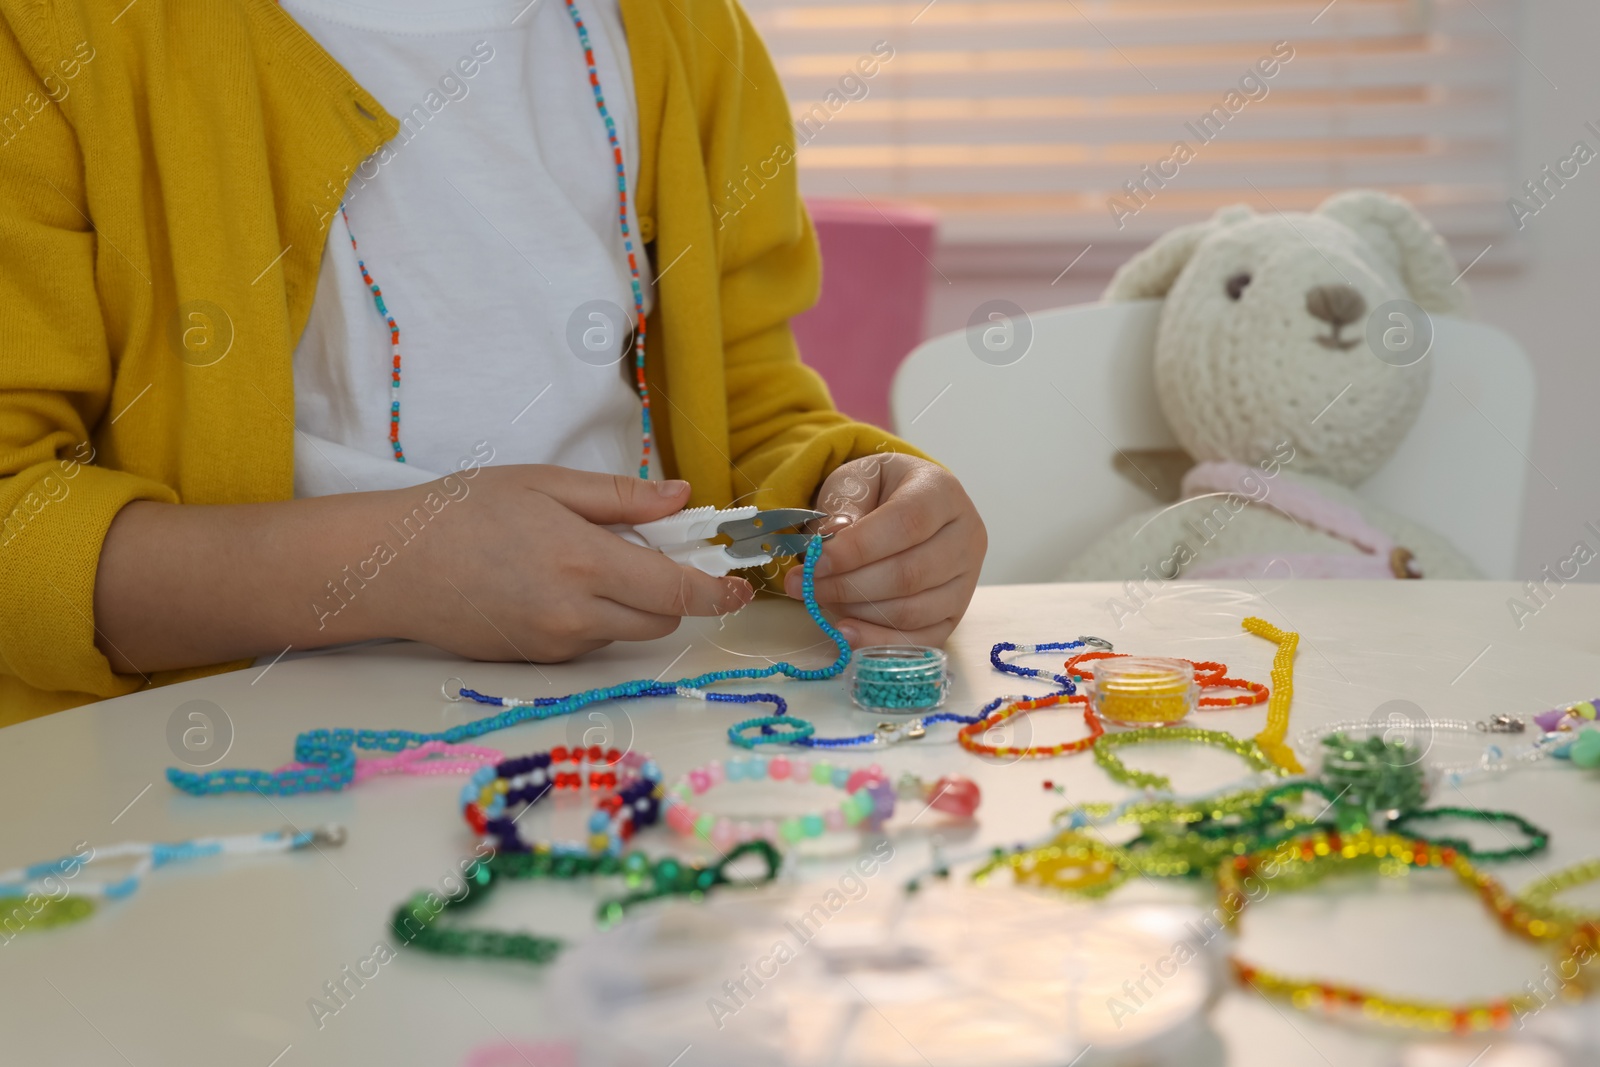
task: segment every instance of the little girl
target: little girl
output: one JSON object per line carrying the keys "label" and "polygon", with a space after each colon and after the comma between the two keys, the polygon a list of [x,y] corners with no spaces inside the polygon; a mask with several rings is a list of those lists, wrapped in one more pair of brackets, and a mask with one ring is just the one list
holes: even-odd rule
{"label": "little girl", "polygon": [[794,144],[788,108],[765,50],[735,0],[258,0],[0,2],[0,723],[300,649],[381,637],[412,638],[475,658],[546,661],[672,632],[681,617],[734,611],[754,596],[744,577],[711,578],[602,529],[662,517],[688,505],[817,506],[852,518],[819,560],[817,593],[852,642],[942,642],[967,607],[986,545],[982,523],[956,479],[891,436],[835,413],[820,379],[800,364],[787,321],[816,300],[820,262],[791,166],[742,194],[736,217],[714,210],[751,164]]}

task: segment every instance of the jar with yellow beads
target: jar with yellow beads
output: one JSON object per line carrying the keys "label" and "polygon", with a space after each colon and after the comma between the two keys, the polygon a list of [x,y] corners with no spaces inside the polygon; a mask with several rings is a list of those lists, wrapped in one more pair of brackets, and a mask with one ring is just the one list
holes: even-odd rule
{"label": "jar with yellow beads", "polygon": [[1183,659],[1127,656],[1103,660],[1096,665],[1089,696],[1092,708],[1106,721],[1120,725],[1145,727],[1173,725],[1186,719],[1197,706],[1199,688],[1195,680],[1193,665]]}

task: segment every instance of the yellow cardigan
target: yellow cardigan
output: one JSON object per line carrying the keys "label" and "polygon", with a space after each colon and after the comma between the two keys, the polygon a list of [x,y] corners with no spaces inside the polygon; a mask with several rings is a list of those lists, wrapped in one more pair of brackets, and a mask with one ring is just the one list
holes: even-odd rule
{"label": "yellow cardigan", "polygon": [[[272,0],[139,0],[0,0],[0,724],[241,664],[141,677],[116,675],[94,645],[93,594],[100,545],[117,510],[134,499],[206,504],[283,500],[292,497],[293,350],[309,316],[327,231],[352,170],[398,131],[398,122]],[[667,274],[659,280],[648,371],[658,440],[667,473],[693,483],[693,503],[803,504],[837,464],[882,448],[913,449],[835,412],[821,379],[800,364],[787,320],[815,302],[820,279],[815,236],[796,192],[790,112],[765,49],[735,0],[621,0],[633,64],[641,149],[636,178],[640,236]]]}

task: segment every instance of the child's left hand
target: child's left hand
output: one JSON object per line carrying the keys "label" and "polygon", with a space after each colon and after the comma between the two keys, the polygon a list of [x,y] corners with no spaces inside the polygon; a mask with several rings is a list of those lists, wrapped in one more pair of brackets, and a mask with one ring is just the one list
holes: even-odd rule
{"label": "child's left hand", "polygon": [[[839,629],[853,646],[902,643],[940,645],[963,616],[976,585],[988,541],[983,521],[958,480],[944,468],[925,460],[894,453],[856,459],[837,468],[818,489],[815,506],[847,521],[827,543],[816,567],[817,601],[837,617]],[[786,574],[785,592],[800,598],[802,571],[796,566]]]}

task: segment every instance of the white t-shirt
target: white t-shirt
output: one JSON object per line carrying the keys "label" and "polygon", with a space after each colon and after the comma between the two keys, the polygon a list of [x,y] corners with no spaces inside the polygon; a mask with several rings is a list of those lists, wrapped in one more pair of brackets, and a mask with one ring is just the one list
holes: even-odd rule
{"label": "white t-shirt", "polygon": [[[618,218],[615,161],[593,94],[579,38],[563,0],[452,3],[444,0],[284,0],[284,9],[402,123],[402,131],[356,170],[344,201],[360,254],[400,332],[402,465],[388,440],[392,359],[389,330],[362,276],[343,219],[333,215],[310,319],[294,355],[296,497],[422,484],[491,455],[494,463],[548,463],[614,474],[636,474],[641,450],[640,401],[633,385],[633,296]],[[628,53],[616,0],[577,0],[592,45],[608,112],[617,125],[629,178],[629,224],[648,309],[651,298],[649,266],[633,214],[638,138]]]}

